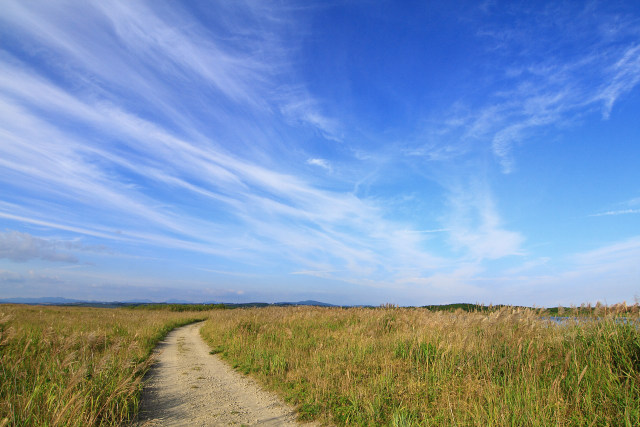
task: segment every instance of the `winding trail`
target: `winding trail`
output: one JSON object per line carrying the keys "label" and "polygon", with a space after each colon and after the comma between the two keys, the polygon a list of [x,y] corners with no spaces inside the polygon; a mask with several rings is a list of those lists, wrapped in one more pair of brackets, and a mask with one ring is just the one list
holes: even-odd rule
{"label": "winding trail", "polygon": [[259,388],[255,381],[236,372],[216,356],[209,353],[210,349],[200,336],[199,331],[204,322],[200,322],[175,329],[157,347],[155,351],[156,362],[147,375],[143,391],[141,405],[136,426],[209,426],[226,425],[297,426],[295,419],[295,411],[273,395]]}

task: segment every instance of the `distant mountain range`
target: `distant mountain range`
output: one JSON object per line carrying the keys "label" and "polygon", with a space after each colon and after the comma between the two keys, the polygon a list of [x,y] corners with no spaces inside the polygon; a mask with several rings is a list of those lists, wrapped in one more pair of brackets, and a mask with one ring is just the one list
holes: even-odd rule
{"label": "distant mountain range", "polygon": [[69,299],[60,297],[52,297],[30,298],[24,298],[18,297],[16,298],[12,298],[0,299],[0,303],[5,303],[28,304],[43,304],[50,305],[63,304],[67,304],[83,302],[90,302],[73,299]]}
{"label": "distant mountain range", "polygon": [[311,300],[304,300],[306,301],[292,302],[282,302],[274,303],[274,305],[298,305],[313,306],[329,307],[333,307],[337,306],[332,304]]}
{"label": "distant mountain range", "polygon": [[[313,300],[307,300],[295,302],[282,302],[270,303],[260,302],[238,303],[228,303],[217,301],[196,302],[176,299],[172,299],[162,302],[155,302],[145,299],[139,299],[123,301],[115,301],[109,302],[72,299],[57,297],[23,298],[20,297],[16,298],[10,298],[0,299],[0,304],[12,304],[47,305],[74,306],[112,308],[127,306],[173,304],[176,305],[206,305],[221,304],[228,308],[236,308],[278,306],[306,306],[329,307],[375,307],[370,305],[335,305]],[[503,305],[494,305],[488,306],[476,304],[464,303],[457,303],[453,304],[433,305],[426,305],[421,307],[434,311],[448,311],[453,312],[457,310],[470,311],[490,311],[506,307]],[[557,312],[558,308],[549,308],[550,312]],[[206,307],[194,308],[195,309],[202,309]]]}
{"label": "distant mountain range", "polygon": [[[108,302],[71,299],[59,297],[50,297],[28,298],[16,297],[18,298],[10,298],[0,299],[0,303],[26,304],[33,305],[72,305],[87,306],[110,307],[115,307],[127,305],[154,304],[221,304],[221,302],[211,301],[196,303],[191,301],[172,299],[162,302],[154,302],[146,299]],[[310,300],[304,300],[306,301],[294,302],[262,303],[263,302],[243,303],[222,303],[222,304],[234,306],[266,306],[270,305],[281,306],[293,306],[298,305],[311,306],[332,307],[336,305]]]}

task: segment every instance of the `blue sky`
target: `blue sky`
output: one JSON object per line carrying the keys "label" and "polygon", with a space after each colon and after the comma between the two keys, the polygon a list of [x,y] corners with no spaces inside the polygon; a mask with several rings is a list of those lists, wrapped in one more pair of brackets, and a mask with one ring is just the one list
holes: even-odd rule
{"label": "blue sky", "polygon": [[101,300],[286,301],[313,299],[333,303],[419,305],[458,302],[502,303],[547,306],[588,302],[633,302],[640,292],[640,8],[639,2],[531,2],[251,1],[245,2],[5,1],[0,21],[0,298],[52,296]]}

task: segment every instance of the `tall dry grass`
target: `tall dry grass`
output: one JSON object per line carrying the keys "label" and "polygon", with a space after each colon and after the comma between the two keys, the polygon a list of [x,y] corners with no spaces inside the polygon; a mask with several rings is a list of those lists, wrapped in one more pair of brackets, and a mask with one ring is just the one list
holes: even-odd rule
{"label": "tall dry grass", "polygon": [[165,311],[136,311],[128,309],[105,309],[95,308],[0,305],[0,426],[73,426],[118,425],[132,418],[138,408],[142,376],[150,364],[149,356],[153,347],[174,327],[207,317],[201,313],[180,313]]}
{"label": "tall dry grass", "polygon": [[[541,319],[539,311],[505,307],[492,313],[434,312],[423,309],[382,308],[378,309],[354,309],[298,307],[215,311],[201,332],[212,347],[238,369],[254,376],[298,406],[302,419],[314,418],[343,425],[478,425],[487,426],[520,425],[559,426],[640,425],[640,337],[638,329],[638,306],[600,309],[600,320],[584,322],[570,322],[560,325]],[[627,321],[616,320],[615,314],[626,313]]]}

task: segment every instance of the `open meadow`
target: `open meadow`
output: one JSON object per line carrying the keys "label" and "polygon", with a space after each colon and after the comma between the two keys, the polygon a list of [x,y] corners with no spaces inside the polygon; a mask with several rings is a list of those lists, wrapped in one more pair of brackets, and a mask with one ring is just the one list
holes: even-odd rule
{"label": "open meadow", "polygon": [[298,405],[301,417],[342,425],[439,425],[633,426],[640,425],[640,335],[638,329],[638,304],[634,306],[600,307],[579,320],[559,323],[543,319],[543,311],[508,307],[482,312],[448,312],[409,308],[355,308],[279,307],[215,311],[200,332],[213,349],[242,372],[249,373],[290,402]]}
{"label": "open meadow", "polygon": [[199,312],[176,312],[165,310],[145,310],[74,307],[0,305],[0,426],[42,426],[62,425],[69,426],[118,425],[131,419],[138,410],[142,376],[149,366],[149,356],[154,346],[172,329],[181,325],[206,318],[208,314]]}
{"label": "open meadow", "polygon": [[149,366],[151,349],[174,327],[207,318],[201,334],[212,350],[241,372],[249,374],[298,408],[300,419],[340,425],[479,425],[640,426],[640,338],[637,306],[602,307],[564,312],[569,320],[558,322],[545,317],[556,312],[510,307],[464,307],[472,311],[390,307],[372,308],[268,307],[199,311],[172,311],[207,307],[189,306],[146,309],[0,305],[0,426],[53,425],[122,425],[133,419],[139,408],[142,376]]}

